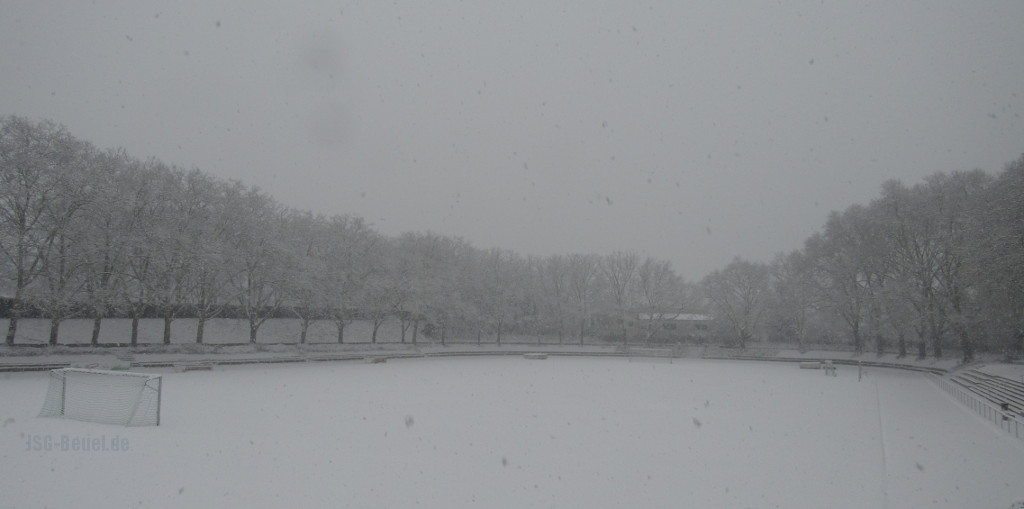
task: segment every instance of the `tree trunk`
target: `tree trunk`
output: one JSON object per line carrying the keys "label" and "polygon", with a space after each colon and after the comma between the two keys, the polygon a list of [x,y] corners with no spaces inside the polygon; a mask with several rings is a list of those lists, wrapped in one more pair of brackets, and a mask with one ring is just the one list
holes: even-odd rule
{"label": "tree trunk", "polygon": [[975,354],[973,341],[968,332],[965,326],[961,325],[956,326],[962,353],[962,362],[965,364],[972,362],[975,358]]}
{"label": "tree trunk", "polygon": [[344,344],[344,337],[345,323],[340,320],[336,320],[337,334],[337,344]]}
{"label": "tree trunk", "polygon": [[12,299],[12,304],[6,338],[6,342],[7,346],[13,346],[15,340],[18,322],[22,315],[23,307],[22,301],[23,289],[25,285],[23,281],[23,272],[19,269],[14,295]]}
{"label": "tree trunk", "polygon": [[380,327],[383,323],[383,319],[379,319],[375,318],[373,322],[373,325],[371,337],[371,344],[377,344],[377,339],[378,331]]}
{"label": "tree trunk", "polygon": [[418,340],[419,318],[417,317],[413,322],[412,338],[411,339],[413,345],[416,345]]}
{"label": "tree trunk", "polygon": [[943,354],[943,348],[941,335],[933,325],[932,335],[933,354],[936,359],[941,358]]}
{"label": "tree trunk", "polygon": [[934,315],[935,312],[931,306],[929,308],[930,313],[929,318],[929,333],[932,340],[934,358],[941,358],[943,353],[942,339],[936,319]]}
{"label": "tree trunk", "polygon": [[204,331],[205,325],[207,318],[204,310],[199,315],[198,321],[195,340],[196,344],[204,344]]}
{"label": "tree trunk", "polygon": [[8,347],[14,346],[14,341],[17,329],[17,325],[19,317],[18,313],[12,310],[11,317],[10,315],[7,331],[5,342]]}
{"label": "tree trunk", "polygon": [[305,344],[307,340],[307,334],[310,322],[310,317],[303,317],[301,321],[300,329],[300,333],[299,344]]}
{"label": "tree trunk", "polygon": [[55,346],[58,344],[59,330],[61,319],[57,317],[51,318],[49,341],[49,346]]}
{"label": "tree trunk", "polygon": [[898,357],[903,358],[907,356],[907,348],[906,339],[904,334],[901,330],[898,334]]}
{"label": "tree trunk", "polygon": [[174,318],[170,313],[164,315],[163,320],[163,345],[171,345],[171,325]]}
{"label": "tree trunk", "polygon": [[130,341],[130,345],[134,347],[138,345],[139,320],[140,319],[137,313],[133,313],[132,320]]}
{"label": "tree trunk", "polygon": [[101,330],[102,312],[97,312],[94,318],[92,331],[90,341],[91,346],[98,346],[98,342],[99,336]]}

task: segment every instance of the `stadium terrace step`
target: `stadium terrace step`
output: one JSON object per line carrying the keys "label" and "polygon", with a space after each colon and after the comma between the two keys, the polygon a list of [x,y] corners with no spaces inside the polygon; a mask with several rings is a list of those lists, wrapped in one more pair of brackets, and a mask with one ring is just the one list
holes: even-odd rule
{"label": "stadium terrace step", "polygon": [[995,404],[1000,406],[1006,411],[1019,415],[1024,415],[1024,384],[1002,376],[988,374],[976,369],[969,369],[957,373],[949,379],[955,383]]}

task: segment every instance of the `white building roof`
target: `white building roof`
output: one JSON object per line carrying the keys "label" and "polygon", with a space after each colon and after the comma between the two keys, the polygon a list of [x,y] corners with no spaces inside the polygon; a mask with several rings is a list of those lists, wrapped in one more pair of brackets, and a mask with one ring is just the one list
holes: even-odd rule
{"label": "white building roof", "polygon": [[662,320],[685,321],[710,321],[711,317],[709,315],[696,313],[639,313],[638,318],[642,320]]}

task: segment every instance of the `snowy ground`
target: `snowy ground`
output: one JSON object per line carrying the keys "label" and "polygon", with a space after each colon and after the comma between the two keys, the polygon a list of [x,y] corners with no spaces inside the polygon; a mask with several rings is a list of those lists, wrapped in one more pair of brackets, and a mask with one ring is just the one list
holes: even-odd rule
{"label": "snowy ground", "polygon": [[[162,420],[160,427],[130,428],[37,417],[47,387],[46,373],[0,373],[0,505],[7,507],[260,507],[597,508],[640,507],[871,508],[1006,508],[1024,497],[1024,443],[1008,436],[953,401],[924,375],[883,369],[868,369],[860,382],[855,367],[840,366],[836,379],[786,363],[692,360],[663,361],[616,358],[551,358],[544,360],[485,358],[393,360],[384,364],[342,363],[243,366],[182,373],[165,372]],[[62,437],[116,442],[126,451],[72,451],[59,448]],[[51,450],[26,450],[50,437]]]}

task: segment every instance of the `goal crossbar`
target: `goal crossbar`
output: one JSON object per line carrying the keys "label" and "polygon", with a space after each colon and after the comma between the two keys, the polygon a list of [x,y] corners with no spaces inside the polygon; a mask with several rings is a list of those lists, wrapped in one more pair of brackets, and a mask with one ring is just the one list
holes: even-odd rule
{"label": "goal crossbar", "polygon": [[51,369],[47,394],[39,417],[61,417],[85,421],[133,426],[159,425],[162,387],[162,376],[131,372],[73,368]]}

